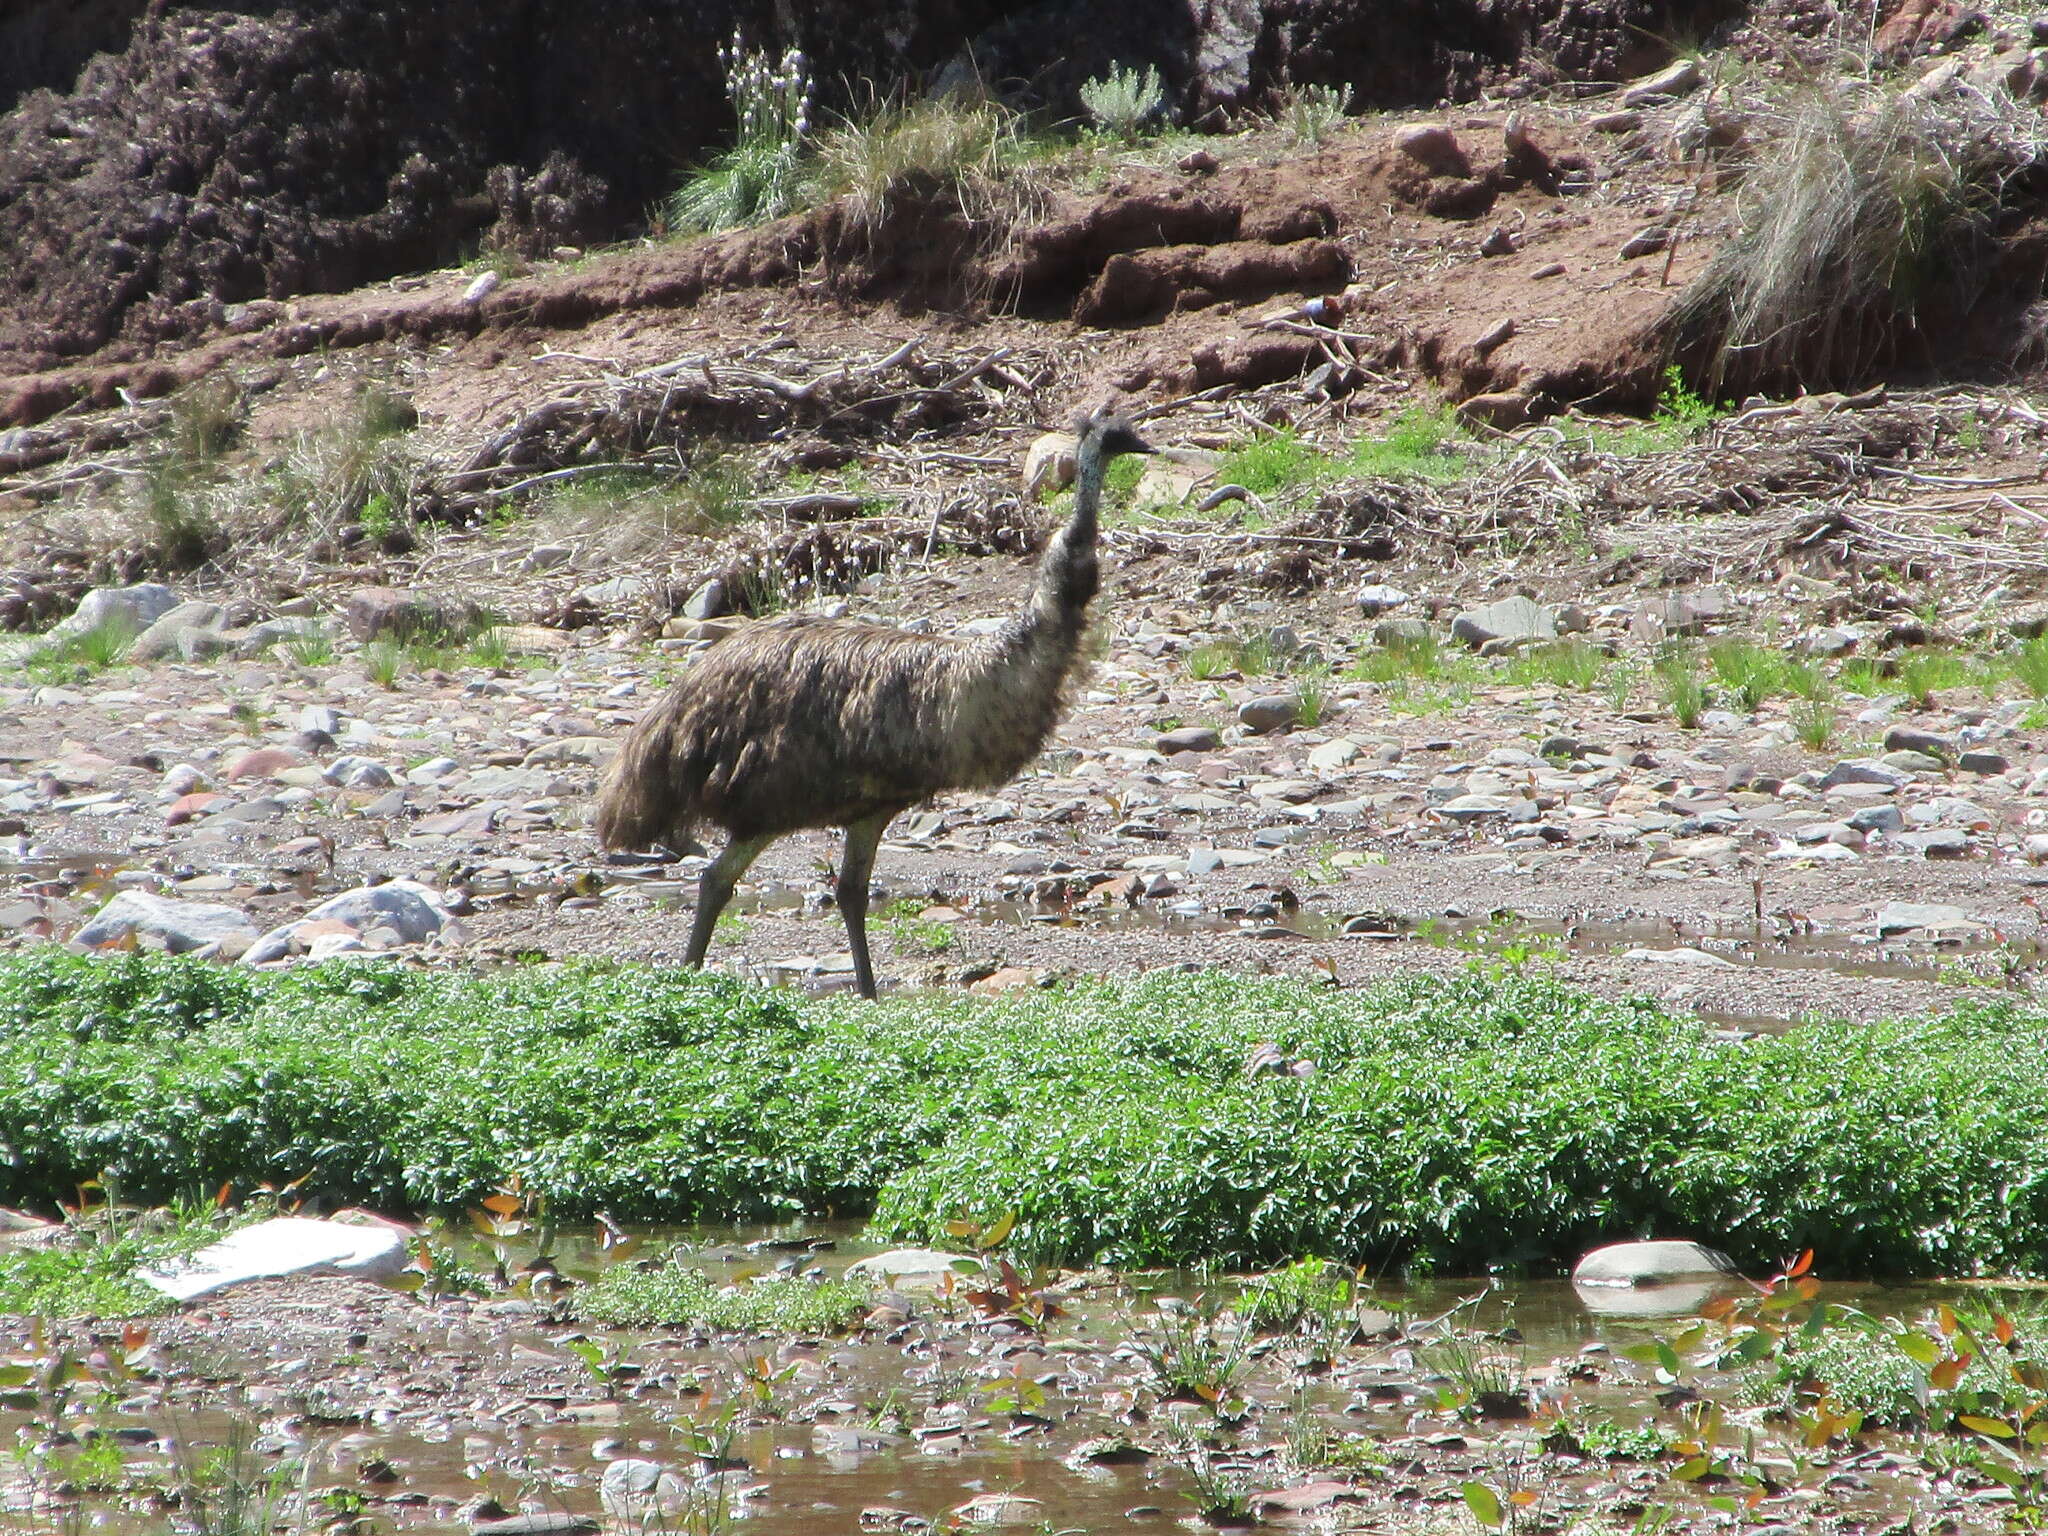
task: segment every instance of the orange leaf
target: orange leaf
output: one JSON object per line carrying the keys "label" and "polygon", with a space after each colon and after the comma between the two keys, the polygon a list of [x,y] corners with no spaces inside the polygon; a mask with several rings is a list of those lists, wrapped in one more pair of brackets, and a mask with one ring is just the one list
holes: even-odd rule
{"label": "orange leaf", "polygon": [[1507,1502],[1519,1507],[1527,1507],[1537,1503],[1538,1496],[1533,1490],[1523,1489],[1511,1493]]}
{"label": "orange leaf", "polygon": [[1786,1271],[1785,1278],[1794,1279],[1805,1275],[1812,1267],[1814,1252],[1809,1246],[1793,1263]]}
{"label": "orange leaf", "polygon": [[1994,1320],[1994,1335],[2000,1345],[2010,1345],[2015,1337],[2016,1329],[2010,1318],[2002,1314],[1997,1314]]}
{"label": "orange leaf", "polygon": [[1953,1391],[1973,1357],[1967,1353],[1939,1362],[1930,1373],[1930,1382],[1936,1389]]}
{"label": "orange leaf", "polygon": [[229,1203],[233,1186],[232,1181],[223,1181],[217,1190],[214,1202],[217,1209],[226,1209]]}
{"label": "orange leaf", "polygon": [[480,1203],[488,1210],[502,1216],[516,1215],[522,1208],[523,1202],[514,1195],[499,1193],[484,1198]]}
{"label": "orange leaf", "polygon": [[1938,1326],[1944,1336],[1954,1336],[1960,1324],[1952,1306],[1945,1302],[1939,1305],[1937,1311]]}

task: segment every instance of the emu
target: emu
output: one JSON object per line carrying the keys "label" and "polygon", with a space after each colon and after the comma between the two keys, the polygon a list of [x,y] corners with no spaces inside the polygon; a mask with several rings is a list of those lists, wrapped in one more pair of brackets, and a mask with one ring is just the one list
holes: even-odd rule
{"label": "emu", "polygon": [[693,828],[708,823],[727,833],[725,845],[703,874],[684,964],[701,967],[717,920],[747,869],[771,841],[800,828],[841,827],[846,837],[835,889],[862,997],[876,996],[866,930],[870,878],[881,833],[898,813],[947,790],[1000,786],[1037,755],[1059,721],[1077,679],[1090,602],[1098,592],[1097,519],[1105,465],[1119,454],[1154,452],[1122,417],[1098,412],[1080,425],[1073,515],[1047,546],[1028,605],[994,634],[972,640],[924,636],[866,622],[790,617],[754,625],[710,651],[628,732],[601,791],[596,814],[597,837],[606,848],[689,847]]}

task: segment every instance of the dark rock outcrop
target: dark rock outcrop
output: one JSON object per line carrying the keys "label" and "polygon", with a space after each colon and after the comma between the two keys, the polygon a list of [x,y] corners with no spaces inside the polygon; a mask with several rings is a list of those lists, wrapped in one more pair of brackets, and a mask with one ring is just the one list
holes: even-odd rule
{"label": "dark rock outcrop", "polygon": [[1349,83],[1355,107],[1412,105],[1557,73],[1613,78],[1655,60],[1657,37],[1740,10],[1739,0],[1145,0],[1121,6],[1053,0],[1016,9],[997,0],[842,0],[653,0],[627,7],[532,3],[236,0],[31,0],[0,20],[0,180],[0,376],[40,370],[86,355],[139,356],[153,343],[233,326],[235,304],[349,287],[446,262],[485,244],[531,253],[631,232],[685,163],[731,131],[717,48],[735,33],[773,50],[793,42],[811,52],[824,108],[862,100],[875,86],[960,73],[969,63],[1018,101],[1071,114],[1080,80],[1120,64],[1157,64],[1183,121],[1214,124],[1265,101],[1276,81]]}

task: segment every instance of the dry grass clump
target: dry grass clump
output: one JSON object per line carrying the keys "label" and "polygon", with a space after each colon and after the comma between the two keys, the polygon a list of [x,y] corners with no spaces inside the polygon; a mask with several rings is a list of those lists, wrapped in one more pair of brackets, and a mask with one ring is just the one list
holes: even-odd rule
{"label": "dry grass clump", "polygon": [[956,91],[919,100],[887,102],[822,134],[816,144],[815,188],[822,196],[847,196],[855,224],[871,239],[887,222],[894,206],[905,198],[951,196],[970,217],[983,218],[1013,210],[1032,196],[1032,178],[1016,169],[1027,148],[1018,113],[978,91]]}
{"label": "dry grass clump", "polygon": [[1740,230],[1693,283],[1678,312],[1680,350],[1705,355],[1709,377],[1723,385],[1778,380],[1804,384],[1849,379],[1896,351],[1899,341],[1935,303],[1965,309],[1983,293],[1993,232],[2015,176],[2043,162],[2048,145],[2040,115],[2001,90],[1951,74],[1933,74],[1904,89],[1858,80],[1809,82],[1782,114],[1777,134],[1744,192]]}
{"label": "dry grass clump", "polygon": [[626,467],[559,482],[540,501],[527,533],[540,541],[574,543],[591,567],[610,569],[637,563],[672,548],[679,538],[707,534],[745,521],[753,511],[758,485],[757,470],[739,453],[714,445],[698,450],[682,475]]}

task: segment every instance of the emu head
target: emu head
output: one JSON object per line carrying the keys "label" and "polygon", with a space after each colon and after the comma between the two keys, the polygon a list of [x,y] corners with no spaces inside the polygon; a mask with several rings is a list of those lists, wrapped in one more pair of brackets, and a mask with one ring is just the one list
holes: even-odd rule
{"label": "emu head", "polygon": [[1106,463],[1121,453],[1157,453],[1157,449],[1138,434],[1127,419],[1105,407],[1082,417],[1073,424],[1073,436],[1083,444],[1092,438],[1096,441],[1096,449]]}
{"label": "emu head", "polygon": [[1091,436],[1095,438],[1101,458],[1105,461],[1123,454],[1154,454],[1157,450],[1140,436],[1125,417],[1105,411],[1100,411],[1082,419],[1077,425],[1077,435],[1085,442]]}

